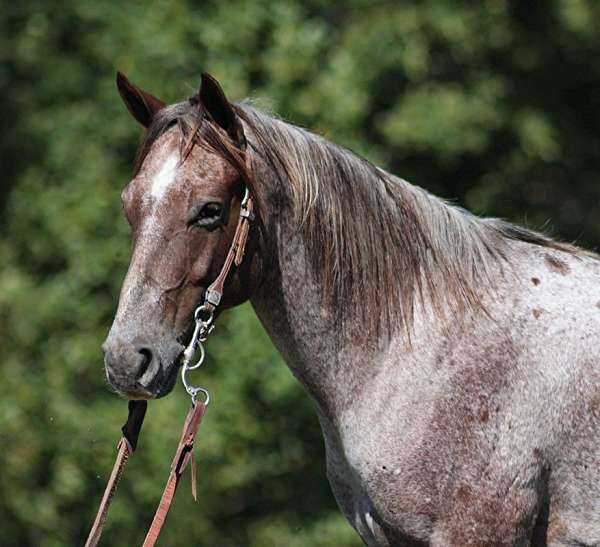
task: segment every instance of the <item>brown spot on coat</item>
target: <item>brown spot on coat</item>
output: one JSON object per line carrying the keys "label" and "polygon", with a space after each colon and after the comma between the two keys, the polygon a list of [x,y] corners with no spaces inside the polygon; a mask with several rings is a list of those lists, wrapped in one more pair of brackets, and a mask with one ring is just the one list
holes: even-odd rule
{"label": "brown spot on coat", "polygon": [[471,503],[472,501],[472,492],[470,487],[463,485],[458,488],[456,495],[457,499],[466,504]]}
{"label": "brown spot on coat", "polygon": [[568,275],[570,272],[570,268],[568,264],[562,260],[555,257],[547,253],[544,258],[546,264],[549,270],[560,274],[564,276]]}
{"label": "brown spot on coat", "polygon": [[537,320],[543,312],[543,310],[539,309],[534,309],[532,311],[533,315]]}
{"label": "brown spot on coat", "polygon": [[483,409],[480,414],[480,420],[483,424],[484,423],[488,422],[489,418],[489,413],[488,409]]}
{"label": "brown spot on coat", "polygon": [[596,306],[596,307],[600,309],[600,301],[599,301],[595,304]]}
{"label": "brown spot on coat", "polygon": [[532,283],[536,286],[540,284],[540,279],[536,277],[532,277],[531,279]]}

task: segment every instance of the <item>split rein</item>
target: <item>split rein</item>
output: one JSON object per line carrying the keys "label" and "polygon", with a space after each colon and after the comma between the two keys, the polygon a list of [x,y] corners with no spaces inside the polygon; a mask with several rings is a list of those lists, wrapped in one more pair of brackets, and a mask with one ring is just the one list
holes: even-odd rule
{"label": "split rein", "polygon": [[[249,235],[250,223],[255,219],[253,202],[247,186],[241,204],[240,213],[234,237],[224,264],[218,276],[206,291],[203,303],[195,310],[194,317],[195,325],[192,337],[183,354],[181,377],[185,390],[191,396],[192,405],[186,417],[181,437],[171,465],[171,470],[158,507],[144,541],[143,547],[151,547],[155,545],[164,523],[181,477],[187,466],[191,463],[192,495],[197,500],[196,475],[196,467],[194,451],[194,440],[206,409],[210,401],[209,393],[205,388],[191,385],[187,378],[188,372],[200,368],[205,358],[204,343],[214,326],[214,312],[220,303],[223,293],[225,283],[233,266],[239,267],[242,262]],[[146,400],[133,400],[128,403],[129,411],[128,419],[122,430],[123,435],[117,447],[117,456],[94,522],[84,547],[94,547],[98,545],[107,516],[109,507],[129,457],[135,450],[147,407]],[[199,356],[195,364],[191,365],[192,359],[199,350]],[[201,393],[203,401],[196,399]]]}

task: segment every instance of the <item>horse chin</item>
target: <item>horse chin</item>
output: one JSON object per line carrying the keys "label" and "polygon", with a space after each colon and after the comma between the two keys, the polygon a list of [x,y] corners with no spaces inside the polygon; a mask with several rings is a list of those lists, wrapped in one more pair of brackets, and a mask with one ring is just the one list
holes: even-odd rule
{"label": "horse chin", "polygon": [[120,396],[126,399],[131,400],[151,400],[157,397],[150,393],[132,392],[126,393],[118,392]]}
{"label": "horse chin", "polygon": [[132,400],[150,400],[156,398],[156,395],[152,392],[141,387],[137,386],[130,388],[123,389],[112,385],[113,390],[121,397],[125,399]]}

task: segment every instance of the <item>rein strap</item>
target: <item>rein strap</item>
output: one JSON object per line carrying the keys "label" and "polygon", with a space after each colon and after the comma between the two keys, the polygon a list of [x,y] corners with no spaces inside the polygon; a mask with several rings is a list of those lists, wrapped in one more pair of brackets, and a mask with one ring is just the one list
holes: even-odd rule
{"label": "rein strap", "polygon": [[117,446],[118,450],[116,459],[106,487],[93,525],[84,547],[96,547],[100,539],[107,516],[109,507],[112,501],[115,492],[122,475],[129,456],[135,451],[140,430],[143,423],[147,407],[147,401],[132,401],[128,403],[129,412],[127,421],[122,429],[123,435]]}
{"label": "rein strap", "polygon": [[[191,463],[192,491],[194,499],[197,499],[195,459],[193,448],[195,438],[206,408],[204,403],[196,401],[190,409],[186,417],[181,437],[171,466],[171,470],[158,507],[142,547],[153,547],[157,540],[171,505],[181,477],[187,466]],[[86,543],[84,547],[96,547],[99,542],[107,516],[109,507],[129,456],[134,451],[147,406],[146,401],[129,401],[129,416],[127,422],[123,427],[123,436],[118,445],[118,453],[97,514]]]}
{"label": "rein strap", "polygon": [[185,421],[182,433],[171,467],[170,473],[158,507],[149,530],[143,543],[143,547],[153,547],[157,540],[172,502],[181,477],[187,466],[191,462],[192,491],[194,499],[197,500],[195,461],[193,448],[194,440],[206,408],[202,402],[196,401],[189,411]]}

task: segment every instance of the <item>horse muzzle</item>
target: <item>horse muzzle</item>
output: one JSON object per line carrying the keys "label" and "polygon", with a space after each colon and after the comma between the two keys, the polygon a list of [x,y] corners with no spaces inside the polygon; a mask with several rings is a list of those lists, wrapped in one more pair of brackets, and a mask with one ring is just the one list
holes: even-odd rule
{"label": "horse muzzle", "polygon": [[111,332],[103,345],[105,368],[107,379],[110,385],[123,395],[130,399],[149,399],[161,397],[169,393],[174,386],[180,356],[184,348],[177,342],[163,339],[153,343],[138,338],[128,341]]}

